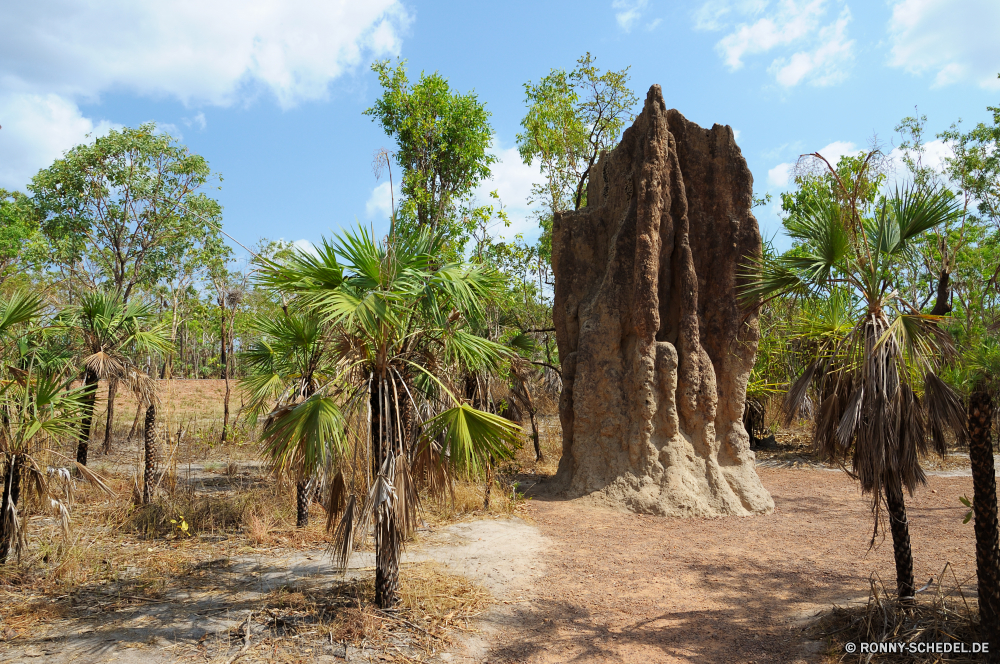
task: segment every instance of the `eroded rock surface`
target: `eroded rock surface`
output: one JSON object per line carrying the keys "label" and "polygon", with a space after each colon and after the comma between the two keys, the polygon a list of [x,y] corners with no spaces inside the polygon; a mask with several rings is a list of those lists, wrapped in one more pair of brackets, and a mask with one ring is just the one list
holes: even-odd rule
{"label": "eroded rock surface", "polygon": [[762,248],[756,220],[751,213],[752,177],[728,125],[705,130],[665,106],[659,85],[651,87],[642,112],[614,150],[603,155],[589,176],[587,208],[555,216],[553,231],[554,317],[565,385],[559,406],[565,445],[558,476],[572,496],[590,495],[637,512],[681,516],[745,515],[772,511],[774,502],[759,480],[742,418],[746,386],[759,337],[756,317],[738,305],[736,289],[738,267]]}

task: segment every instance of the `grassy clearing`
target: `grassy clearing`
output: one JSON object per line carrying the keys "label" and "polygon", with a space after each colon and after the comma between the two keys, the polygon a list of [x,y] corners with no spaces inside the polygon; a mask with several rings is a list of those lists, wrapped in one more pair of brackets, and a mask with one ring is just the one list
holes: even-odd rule
{"label": "grassy clearing", "polygon": [[[96,621],[94,626],[141,613],[148,607],[172,604],[180,614],[186,610],[180,596],[205,594],[223,599],[249,584],[245,575],[235,574],[232,561],[254,558],[265,562],[293,554],[312,555],[324,548],[331,538],[325,531],[326,515],[318,501],[311,505],[309,526],[296,529],[294,486],[275,480],[260,461],[254,433],[238,425],[225,445],[219,443],[221,426],[212,409],[222,400],[214,381],[173,381],[175,390],[167,393],[158,428],[159,477],[156,498],[148,505],[137,504],[141,441],[127,439],[134,410],[123,396],[111,454],[100,453],[101,431],[93,432],[90,468],[104,476],[113,496],[79,480],[75,480],[71,537],[64,541],[56,520],[39,505],[25,505],[30,527],[27,547],[20,559],[0,568],[0,645],[15,645],[46,634],[69,621]],[[430,564],[404,565],[401,576],[402,607],[389,615],[373,607],[373,570],[357,580],[311,585],[310,579],[281,584],[264,596],[232,604],[233,613],[250,612],[252,649],[268,646],[274,654],[284,648],[302,654],[312,638],[328,644],[360,644],[404,659],[441,648],[456,630],[474,629],[470,621],[490,604],[489,594],[469,581]],[[545,461],[536,464],[530,438],[513,459],[496,468],[488,508],[484,507],[486,484],[483,478],[456,479],[453,495],[441,500],[424,495],[422,517],[432,528],[457,520],[521,515],[524,504],[517,482],[527,476],[554,473],[561,445],[555,418],[540,418]],[[246,644],[245,624],[212,646],[220,653]],[[66,465],[55,455],[45,461],[54,466]],[[74,451],[68,443],[62,453],[71,456]]]}

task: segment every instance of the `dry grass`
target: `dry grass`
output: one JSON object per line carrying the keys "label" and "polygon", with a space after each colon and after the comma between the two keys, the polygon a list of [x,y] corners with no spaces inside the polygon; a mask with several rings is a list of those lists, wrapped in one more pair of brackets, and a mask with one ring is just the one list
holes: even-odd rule
{"label": "dry grass", "polygon": [[[913,602],[900,604],[894,594],[888,593],[881,579],[876,574],[870,579],[871,589],[867,605],[855,607],[837,607],[813,626],[812,637],[826,639],[830,645],[829,653],[838,661],[848,662],[921,663],[952,662],[956,663],[979,662],[981,656],[970,653],[947,653],[925,654],[916,652],[920,644],[945,643],[963,643],[968,651],[972,649],[972,643],[980,641],[978,634],[978,613],[975,599],[967,597],[963,588],[968,584],[960,582],[949,563],[943,569],[936,582],[930,582]],[[871,654],[859,651],[861,643],[894,644],[900,652]],[[845,645],[849,643],[858,645],[858,651],[852,654],[846,653]]]}
{"label": "dry grass", "polygon": [[325,588],[309,588],[301,586],[282,586],[270,592],[256,611],[271,628],[275,636],[293,636],[308,631],[317,631],[326,635],[332,642],[347,643],[365,642],[370,648],[384,652],[403,641],[428,652],[450,641],[450,633],[455,630],[468,631],[472,629],[470,621],[486,610],[492,601],[488,592],[464,578],[449,573],[434,563],[403,564],[400,573],[400,605],[392,612],[382,611],[370,605],[367,599],[374,595],[374,582],[372,577],[341,582]]}
{"label": "dry grass", "polygon": [[[237,426],[226,444],[220,444],[222,381],[170,381],[164,384],[158,425],[159,481],[156,500],[147,505],[137,505],[135,487],[140,471],[140,440],[127,440],[136,406],[128,394],[118,394],[112,454],[101,454],[104,402],[98,402],[89,467],[102,475],[115,494],[111,497],[77,480],[71,539],[63,541],[56,522],[38,506],[25,506],[30,523],[29,545],[21,561],[0,567],[0,642],[38,636],[62,619],[89,619],[95,606],[102,613],[136,608],[150,602],[175,602],[176,591],[229,592],[219,580],[225,572],[206,566],[207,562],[251,556],[286,555],[294,549],[314,551],[326,545],[325,515],[317,503],[312,505],[309,527],[295,528],[294,486],[279,483],[260,466],[255,433]],[[489,594],[464,579],[427,564],[404,566],[401,576],[402,605],[397,612],[384,613],[371,606],[373,579],[337,583],[331,588],[286,587],[261,601],[252,611],[256,625],[264,624],[266,639],[254,638],[253,646],[292,647],[289,639],[312,632],[327,641],[360,644],[408,659],[401,647],[412,655],[442,647],[453,629],[472,629],[469,621],[489,604]],[[485,481],[478,477],[455,481],[454,495],[446,500],[423,499],[423,518],[437,524],[461,519],[518,514],[523,506],[514,479],[519,473],[554,471],[561,443],[542,417],[542,439],[546,461],[536,465],[529,437],[515,460],[497,469],[487,510],[483,508]],[[63,453],[73,457],[76,445],[67,441]],[[239,409],[239,395],[233,390],[232,413]],[[66,465],[55,456],[51,465]]]}

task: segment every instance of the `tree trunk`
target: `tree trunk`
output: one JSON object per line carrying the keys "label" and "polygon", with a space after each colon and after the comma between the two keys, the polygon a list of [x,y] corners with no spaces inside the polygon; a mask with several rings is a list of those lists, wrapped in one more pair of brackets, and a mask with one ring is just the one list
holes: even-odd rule
{"label": "tree trunk", "polygon": [[536,462],[540,462],[544,461],[544,457],[540,447],[539,433],[536,418],[535,410],[529,410],[529,414],[532,430],[532,435],[536,457]]}
{"label": "tree trunk", "polygon": [[940,271],[935,304],[931,312],[931,315],[943,316],[951,312],[953,307],[949,304],[950,289],[949,285],[950,279],[950,270],[946,268]]}
{"label": "tree trunk", "polygon": [[981,638],[990,643],[991,662],[998,659],[995,649],[1000,649],[1000,572],[1000,539],[998,531],[996,480],[991,435],[993,408],[992,396],[984,391],[977,391],[970,395],[968,413],[970,462],[973,478],[973,503],[980,622]]}
{"label": "tree trunk", "polygon": [[227,334],[225,310],[223,306],[220,307],[222,313],[221,344],[221,351],[222,377],[225,381],[224,414],[224,418],[221,439],[221,443],[225,443],[227,439],[230,411],[229,406],[231,390],[230,389],[227,347]]}
{"label": "tree trunk", "polygon": [[136,414],[135,415],[132,426],[131,426],[128,438],[130,441],[134,439],[139,429],[139,425],[143,415],[143,405],[141,401],[137,406]]}
{"label": "tree trunk", "polygon": [[230,397],[230,384],[228,376],[225,381],[224,413],[224,417],[221,438],[221,443],[225,443],[227,439],[230,411],[229,407]]}
{"label": "tree trunk", "polygon": [[889,472],[888,480],[884,488],[884,492],[893,543],[897,582],[897,594],[898,600],[903,601],[907,598],[912,599],[915,590],[912,553],[902,485],[898,474]]}
{"label": "tree trunk", "polygon": [[[380,510],[380,516],[376,516],[376,573],[375,602],[381,609],[391,609],[399,602],[399,561],[401,544],[395,510]],[[372,455],[372,478],[376,477],[388,455],[393,453],[393,439],[395,431],[393,424],[393,403],[394,399],[390,385],[384,383],[377,375],[372,382],[370,396]]]}
{"label": "tree trunk", "polygon": [[77,462],[83,465],[87,464],[88,451],[93,415],[96,399],[96,391],[99,378],[96,373],[88,369],[86,373],[85,382],[84,413],[81,421],[77,454]]}
{"label": "tree trunk", "polygon": [[104,454],[109,454],[111,450],[111,443],[113,427],[114,405],[117,388],[117,380],[113,378],[109,380],[108,394],[107,417],[103,448]]}
{"label": "tree trunk", "polygon": [[14,527],[13,511],[12,506],[15,510],[19,501],[22,459],[20,455],[10,455],[8,459],[8,463],[4,477],[2,501],[0,501],[0,564],[5,564],[8,558],[11,542],[15,535],[13,531]]}
{"label": "tree trunk", "polygon": [[224,301],[220,296],[220,378],[224,379],[228,379],[227,345],[226,342],[226,319],[225,312]]}
{"label": "tree trunk", "polygon": [[493,459],[491,454],[490,457],[486,464],[485,475],[486,473],[486,479],[483,508],[485,511],[489,511],[491,496],[491,491],[493,483]]}
{"label": "tree trunk", "polygon": [[309,518],[310,488],[308,480],[302,479],[297,482],[296,487],[296,527],[303,528],[307,526],[309,522]]}
{"label": "tree trunk", "polygon": [[150,404],[147,409],[145,416],[144,449],[143,503],[148,504],[152,497],[152,487],[155,468],[156,442],[155,431],[156,410],[154,405]]}
{"label": "tree trunk", "polygon": [[376,561],[375,602],[382,609],[392,609],[399,601],[399,563],[401,544],[396,522],[396,513],[394,509],[384,510],[382,516],[376,524],[376,544],[377,548]]}

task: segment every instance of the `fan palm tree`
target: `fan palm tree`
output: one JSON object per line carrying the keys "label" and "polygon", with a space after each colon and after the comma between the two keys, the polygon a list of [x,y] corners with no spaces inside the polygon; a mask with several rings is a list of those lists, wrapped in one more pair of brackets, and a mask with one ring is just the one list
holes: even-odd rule
{"label": "fan palm tree", "polygon": [[82,337],[85,354],[83,361],[85,373],[84,387],[86,391],[87,401],[79,435],[77,462],[86,466],[98,382],[102,379],[109,381],[107,418],[104,446],[105,452],[110,450],[115,395],[119,381],[136,393],[140,401],[148,401],[155,385],[148,375],[138,369],[131,355],[146,352],[166,352],[171,349],[165,326],[152,323],[155,312],[151,306],[134,300],[125,304],[117,294],[96,291],[85,294],[78,305],[66,312],[62,324],[78,330]]}
{"label": "fan palm tree", "polygon": [[814,443],[827,458],[849,461],[864,493],[871,495],[876,537],[882,504],[887,510],[894,549],[899,599],[914,595],[912,558],[903,489],[911,492],[926,479],[917,455],[927,451],[927,431],[937,452],[945,453],[944,431],[949,428],[962,437],[966,427],[960,397],[936,374],[942,357],[951,349],[949,336],[939,327],[940,317],[924,314],[903,296],[896,283],[898,260],[908,253],[918,236],[956,217],[960,211],[948,191],[905,188],[879,201],[871,218],[863,218],[856,205],[840,203],[832,197],[817,196],[799,212],[784,221],[788,233],[799,245],[796,250],[771,260],[750,261],[741,295],[753,303],[788,294],[819,298],[847,297],[852,324],[844,334],[827,335],[822,343],[812,344],[813,356],[800,377],[791,385],[785,400],[786,418],[797,412],[811,386],[818,398]]}
{"label": "fan palm tree", "polygon": [[357,539],[373,528],[376,542],[376,604],[387,609],[398,601],[399,557],[403,539],[416,527],[417,496],[411,473],[411,459],[435,458],[455,469],[477,472],[489,457],[508,458],[520,428],[501,417],[475,409],[454,395],[460,391],[449,376],[459,376],[461,371],[499,365],[507,355],[503,346],[469,332],[466,324],[483,316],[481,302],[497,282],[490,270],[461,263],[441,263],[442,241],[428,230],[412,235],[391,235],[387,241],[375,243],[363,228],[323,242],[316,255],[299,252],[283,265],[267,263],[261,273],[261,282],[285,292],[295,310],[317,316],[332,339],[323,379],[313,393],[288,400],[273,411],[263,433],[265,452],[277,468],[302,479],[329,467],[328,529],[334,531],[334,559],[344,569]]}
{"label": "fan palm tree", "polygon": [[[36,457],[48,443],[64,438],[75,438],[84,409],[84,392],[82,388],[69,389],[70,380],[62,378],[54,368],[65,367],[65,363],[51,362],[50,354],[30,343],[35,337],[31,328],[42,316],[43,304],[38,296],[15,293],[7,299],[0,298],[0,375],[0,475],[3,485],[0,501],[0,564],[5,563],[12,548],[19,554],[26,541],[27,521],[19,515],[25,493],[41,504],[51,505],[60,517],[65,533],[68,529],[69,507],[64,498],[51,493],[47,474],[42,471]],[[81,475],[107,489],[97,477],[80,466]],[[43,361],[35,361],[40,354]]]}
{"label": "fan palm tree", "polygon": [[[276,407],[280,407],[309,398],[329,378],[325,372],[328,367],[329,337],[316,314],[293,314],[275,317],[258,317],[251,322],[251,329],[261,335],[243,354],[248,374],[241,382],[245,392],[248,396],[244,408],[248,421],[253,423]],[[308,523],[308,508],[311,496],[311,478],[305,477],[296,481],[296,527],[305,527]]]}
{"label": "fan palm tree", "polygon": [[991,431],[997,391],[1000,387],[1000,344],[995,337],[989,337],[970,346],[966,363],[957,363],[953,383],[968,386],[968,412],[969,453],[973,482],[973,497],[972,506],[976,543],[977,580],[980,626],[983,639],[993,644],[1000,642],[1000,533],[998,527],[997,492]]}

